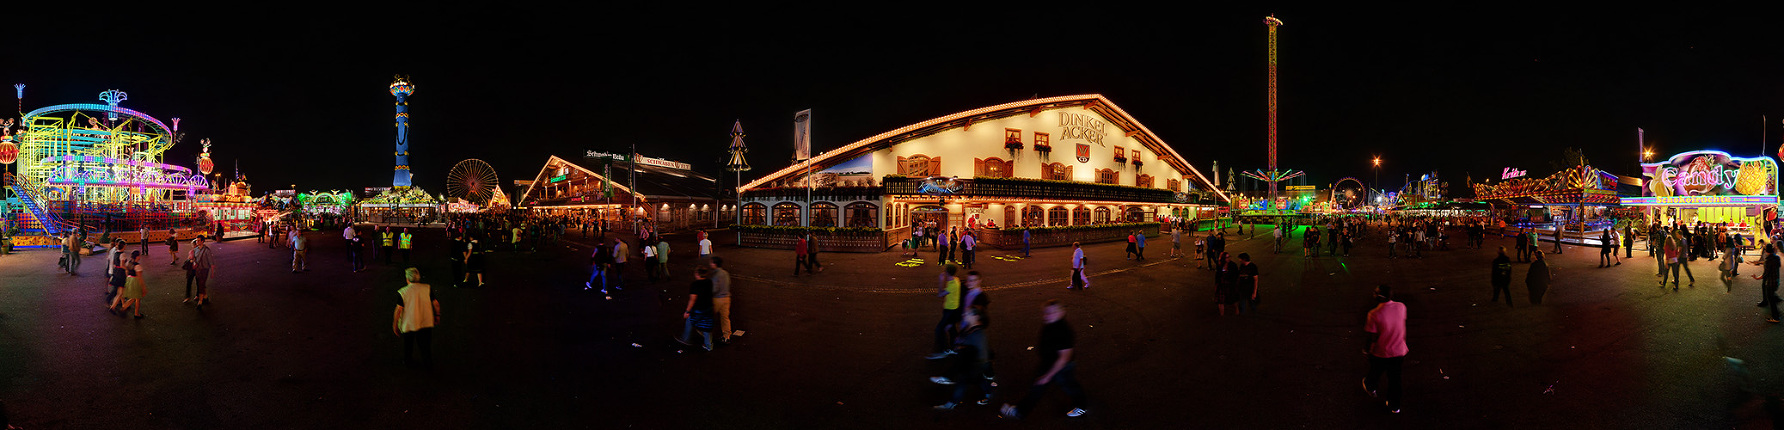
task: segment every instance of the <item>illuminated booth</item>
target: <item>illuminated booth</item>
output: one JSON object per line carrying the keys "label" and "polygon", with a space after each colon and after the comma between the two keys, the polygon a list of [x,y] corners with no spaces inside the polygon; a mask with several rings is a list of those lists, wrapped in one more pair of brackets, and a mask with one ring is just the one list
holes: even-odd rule
{"label": "illuminated booth", "polygon": [[1730,231],[1746,232],[1775,217],[1778,205],[1777,163],[1769,157],[1741,158],[1719,151],[1694,151],[1678,154],[1659,163],[1643,163],[1643,196],[1620,199],[1623,205],[1642,207],[1649,222],[1692,224],[1698,222],[1726,225]]}

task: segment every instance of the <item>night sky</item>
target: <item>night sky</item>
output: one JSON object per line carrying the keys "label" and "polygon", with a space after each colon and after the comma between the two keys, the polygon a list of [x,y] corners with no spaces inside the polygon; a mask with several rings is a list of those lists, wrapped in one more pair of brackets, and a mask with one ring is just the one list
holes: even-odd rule
{"label": "night sky", "polygon": [[502,10],[488,3],[460,10],[308,10],[60,15],[64,20],[9,16],[10,53],[0,63],[0,83],[26,83],[25,110],[62,103],[97,103],[97,93],[114,88],[130,93],[126,106],[166,120],[180,116],[187,139],[166,156],[170,163],[193,165],[200,138],[212,138],[220,172],[237,162],[257,189],[351,189],[390,185],[394,128],[388,86],[394,74],[410,75],[418,88],[410,100],[414,183],[438,194],[455,162],[476,157],[494,165],[505,182],[533,177],[548,155],[580,156],[585,149],[620,152],[635,143],[641,153],[691,163],[698,170],[730,178],[721,166],[732,120],[742,120],[754,169],[745,180],[789,164],[794,111],[811,108],[815,149],[830,149],[894,128],[964,110],[1035,97],[1103,93],[1204,170],[1216,159],[1225,167],[1261,168],[1266,162],[1266,30],[1260,19],[1273,12],[1287,24],[1280,29],[1280,166],[1310,171],[1310,182],[1323,185],[1348,175],[1371,181],[1370,156],[1384,156],[1381,183],[1398,188],[1403,174],[1437,171],[1458,186],[1466,173],[1479,180],[1511,165],[1547,176],[1565,146],[1581,147],[1595,166],[1625,175],[1638,174],[1635,129],[1641,126],[1661,156],[1694,149],[1721,149],[1746,157],[1762,152],[1775,155],[1784,132],[1784,27],[1746,21],[1761,18],[1741,10],[1365,9],[1333,6],[1215,10],[1151,10],[1091,3],[1067,7],[1008,3],[990,10],[886,5],[827,10],[762,9],[650,11],[551,9]]}

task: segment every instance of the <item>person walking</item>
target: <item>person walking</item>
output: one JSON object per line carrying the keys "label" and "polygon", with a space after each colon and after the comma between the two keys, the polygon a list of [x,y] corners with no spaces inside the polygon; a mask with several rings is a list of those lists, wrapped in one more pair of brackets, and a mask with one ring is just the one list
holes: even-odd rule
{"label": "person walking", "polygon": [[403,263],[406,265],[410,263],[412,257],[413,239],[414,235],[410,233],[408,228],[405,227],[398,237],[398,248],[403,255]]}
{"label": "person walking", "polygon": [[208,302],[207,287],[214,265],[212,249],[207,245],[203,237],[194,239],[194,245],[188,258],[192,261],[196,285],[196,306],[201,310]]}
{"label": "person walking", "polygon": [[804,235],[795,238],[793,250],[795,254],[795,264],[793,274],[797,277],[801,270],[805,270],[809,275],[811,272],[810,267],[807,261],[807,246],[809,246]]}
{"label": "person walking", "polygon": [[1765,244],[1764,249],[1764,255],[1761,260],[1755,263],[1763,264],[1764,269],[1762,275],[1753,276],[1754,279],[1762,281],[1761,286],[1762,300],[1757,304],[1761,307],[1769,307],[1770,314],[1766,321],[1770,323],[1780,323],[1780,312],[1778,306],[1780,299],[1777,294],[1779,287],[1779,281],[1780,259],[1774,244]]}
{"label": "person walking", "polygon": [[392,259],[394,253],[395,237],[394,231],[389,227],[381,227],[379,233],[379,241],[381,248],[381,252],[383,256],[383,264],[388,265],[393,264]]}
{"label": "person walking", "polygon": [[393,332],[403,340],[403,359],[405,366],[412,368],[417,366],[414,356],[417,349],[421,358],[420,367],[427,369],[432,369],[431,345],[432,329],[440,322],[442,310],[438,300],[431,296],[431,285],[419,282],[421,278],[419,270],[413,266],[404,270],[404,278],[407,284],[397,291],[399,300],[393,314]]}
{"label": "person walking", "polygon": [[1136,240],[1136,261],[1145,261],[1144,251],[1146,247],[1146,237],[1144,231],[1143,230],[1135,232],[1134,236]]}
{"label": "person walking", "polygon": [[1739,256],[1731,252],[1724,252],[1722,255],[1722,260],[1719,265],[1720,278],[1725,285],[1725,294],[1731,294],[1733,282],[1736,276],[1735,270],[1741,262]]}
{"label": "person walking", "polygon": [[[1203,260],[1207,258],[1206,251],[1207,239],[1203,236],[1199,235],[1195,235],[1195,260]],[[1205,264],[1198,263],[1198,269],[1204,268]]]}
{"label": "person walking", "polygon": [[954,326],[960,323],[962,298],[961,283],[957,277],[958,267],[951,264],[944,267],[944,271],[940,276],[937,297],[941,299],[942,309],[942,316],[935,327],[934,334],[933,352],[925,357],[932,360],[945,358],[955,353],[949,346],[953,344]]}
{"label": "person walking", "polygon": [[[1598,268],[1610,267],[1613,255],[1615,251],[1616,243],[1612,236],[1611,230],[1607,229],[1601,233],[1600,242],[1600,261]],[[1619,259],[1616,264],[1621,264]]]}
{"label": "person walking", "polygon": [[1182,257],[1181,248],[1181,236],[1182,228],[1173,228],[1171,232],[1171,250],[1168,256],[1170,258]]}
{"label": "person walking", "polygon": [[[129,264],[126,256],[120,252],[111,254],[109,264],[107,296],[108,311],[116,315],[121,315],[120,307],[124,299],[123,289],[128,285],[128,272],[125,266]],[[140,251],[135,252],[140,255]]]}
{"label": "person walking", "polygon": [[1368,358],[1368,371],[1362,383],[1364,391],[1372,397],[1385,396],[1385,405],[1388,412],[1401,413],[1402,389],[1402,370],[1405,356],[1410,352],[1405,340],[1407,310],[1403,303],[1394,301],[1389,285],[1383,284],[1376,288],[1375,299],[1380,304],[1368,312],[1365,330],[1369,335],[1365,337],[1368,341],[1363,351]]}
{"label": "person walking", "polygon": [[658,237],[655,245],[656,249],[655,255],[657,259],[656,266],[665,281],[672,281],[673,277],[668,264],[670,257],[671,248],[665,239]]}
{"label": "person walking", "polygon": [[1083,251],[1079,242],[1073,242],[1072,246],[1073,250],[1070,264],[1072,269],[1071,278],[1071,284],[1067,289],[1083,289],[1089,286],[1084,270],[1087,263]]}
{"label": "person walking", "polygon": [[952,227],[947,231],[942,233],[943,249],[942,264],[947,264],[951,262],[957,263],[956,256],[959,240],[958,231],[958,227]]}
{"label": "person walking", "polygon": [[975,261],[975,256],[976,240],[972,231],[969,231],[962,235],[961,242],[963,264],[966,269],[972,269]]}
{"label": "person walking", "polygon": [[1501,293],[1504,293],[1508,307],[1512,307],[1512,299],[1509,290],[1509,286],[1512,274],[1510,258],[1506,254],[1504,247],[1500,247],[1498,251],[1498,256],[1492,261],[1491,276],[1492,296],[1490,303],[1496,303]]}
{"label": "person walking", "polygon": [[[617,235],[613,239],[613,246],[611,252],[613,258],[613,262],[605,277],[610,283],[610,287],[615,290],[623,291],[625,267],[629,260],[629,247],[627,243],[622,240],[623,235]],[[715,294],[715,298],[723,296]]]}
{"label": "person walking", "polygon": [[1389,259],[1396,259],[1397,257],[1395,253],[1398,243],[1398,238],[1399,234],[1395,231],[1389,230],[1386,235],[1387,236],[1388,246],[1387,245]]}
{"label": "person walking", "polygon": [[705,231],[699,232],[698,251],[697,267],[705,267],[712,255],[712,242],[709,233]]}
{"label": "person walking", "polygon": [[1215,263],[1214,258],[1224,252],[1226,247],[1226,240],[1224,236],[1224,232],[1219,232],[1209,239],[1209,249],[1205,256],[1207,257],[1207,267],[1211,270],[1215,268]]}
{"label": "person walking", "polygon": [[808,274],[813,274],[813,271],[820,273],[824,270],[823,265],[818,261],[818,256],[821,246],[821,244],[816,235],[807,234],[807,238],[806,261]]}
{"label": "person walking", "polygon": [[1520,231],[1515,238],[1514,248],[1516,249],[1519,263],[1526,262],[1529,260],[1529,248],[1530,250],[1529,240],[1530,236],[1525,231]]}
{"label": "person walking", "polygon": [[105,259],[107,265],[105,271],[105,281],[109,283],[114,268],[117,264],[118,257],[122,252],[122,248],[125,240],[121,239],[114,239],[108,248]]}
{"label": "person walking", "polygon": [[290,238],[290,242],[293,252],[292,269],[292,273],[308,272],[307,265],[307,239],[301,233],[295,232]]}
{"label": "person walking", "polygon": [[675,341],[685,346],[693,346],[689,341],[692,334],[697,332],[703,337],[704,341],[702,348],[706,351],[711,351],[714,346],[714,337],[713,331],[716,326],[713,314],[713,282],[709,277],[711,268],[706,267],[698,267],[695,273],[695,279],[690,286],[688,302],[683,314],[684,326],[679,336],[675,337]]}
{"label": "person walking", "polygon": [[1217,266],[1214,273],[1216,289],[1215,296],[1219,316],[1224,316],[1228,306],[1233,306],[1234,313],[1238,314],[1237,302],[1239,294],[1236,286],[1238,282],[1238,265],[1230,261],[1230,256],[1223,251],[1218,257]]}
{"label": "person walking", "polygon": [[149,255],[150,231],[146,223],[141,228],[139,234],[139,250],[141,255],[145,256]]}
{"label": "person walking", "polygon": [[610,248],[604,243],[597,242],[590,256],[591,274],[589,279],[585,284],[584,290],[596,289],[595,284],[600,283],[599,289],[604,295],[608,294],[607,290],[606,271],[611,262],[612,258]]}
{"label": "person walking", "polygon": [[1542,251],[1538,250],[1534,252],[1534,260],[1531,264],[1527,273],[1526,282],[1529,295],[1529,301],[1534,305],[1540,305],[1552,279],[1552,275],[1546,262]]}
{"label": "person walking", "polygon": [[1023,253],[1024,258],[1030,257],[1030,242],[1031,238],[1029,229],[1025,228],[1022,231]]}
{"label": "person walking", "polygon": [[1127,241],[1125,252],[1125,258],[1128,260],[1134,260],[1137,253],[1136,246],[1136,238],[1137,232],[1130,232],[1130,234],[1126,237]]}
{"label": "person walking", "polygon": [[[1695,257],[1689,253],[1693,249],[1692,244],[1694,240],[1689,233],[1680,233],[1675,231],[1675,240],[1679,242],[1678,250],[1679,256],[1677,264],[1679,265],[1673,269],[1676,271],[1682,271],[1685,275],[1687,279],[1687,286],[1695,285],[1694,277],[1688,264]],[[1675,271],[1674,278],[1675,291],[1677,291],[1677,274]]]}
{"label": "person walking", "polygon": [[657,264],[659,260],[657,257],[657,248],[647,240],[642,242],[640,246],[648,281],[654,284],[657,280],[658,272]]}
{"label": "person walking", "polygon": [[1259,301],[1259,294],[1261,287],[1258,266],[1253,263],[1248,253],[1241,253],[1237,256],[1240,261],[1237,272],[1237,281],[1235,285],[1236,295],[1235,299],[1238,306],[1235,310],[1235,315],[1250,314],[1254,313]]}
{"label": "person walking", "polygon": [[719,346],[729,345],[733,333],[730,312],[732,301],[731,279],[728,273],[723,267],[724,261],[722,257],[714,256],[709,263],[711,270],[711,278],[713,282],[713,305],[719,330]]}
{"label": "person walking", "polygon": [[1273,230],[1273,245],[1274,243],[1273,253],[1280,253],[1282,249],[1284,238],[1284,230],[1281,222],[1278,221]]}
{"label": "person walking", "polygon": [[139,261],[140,252],[133,251],[127,263],[122,268],[127,278],[121,297],[125,299],[119,311],[120,316],[125,309],[133,310],[135,319],[140,319],[147,317],[141,311],[141,299],[146,297],[146,285],[142,278],[144,271]]}
{"label": "person walking", "polygon": [[1000,417],[1008,419],[1020,419],[1030,413],[1046,393],[1049,387],[1057,385],[1071,398],[1071,409],[1065,414],[1069,417],[1078,417],[1086,414],[1087,397],[1077,380],[1075,354],[1075,333],[1065,318],[1065,307],[1057,300],[1049,300],[1042,306],[1043,324],[1039,341],[1033,349],[1038,357],[1037,377],[1033,385],[1016,405],[1005,403],[1000,409]]}
{"label": "person walking", "polygon": [[[1633,258],[1633,246],[1634,238],[1633,222],[1624,224],[1624,228],[1621,234],[1621,239],[1625,254],[1624,258]],[[1736,233],[1736,237],[1738,238],[1738,233]]]}
{"label": "person walking", "polygon": [[477,284],[472,287],[482,287],[486,285],[483,277],[484,267],[484,255],[487,251],[483,249],[482,244],[473,236],[459,252],[462,252],[462,257],[465,261],[466,270],[460,282],[462,284],[469,284],[470,278],[474,275],[477,279]]}
{"label": "person walking", "polygon": [[988,405],[992,396],[993,382],[985,376],[989,358],[989,350],[986,339],[985,328],[978,309],[969,308],[963,311],[960,330],[951,351],[958,357],[949,373],[954,377],[942,376],[930,377],[931,381],[937,384],[954,386],[950,400],[933,408],[939,411],[951,411],[964,401],[967,385],[976,382],[984,396],[975,403],[981,405]]}

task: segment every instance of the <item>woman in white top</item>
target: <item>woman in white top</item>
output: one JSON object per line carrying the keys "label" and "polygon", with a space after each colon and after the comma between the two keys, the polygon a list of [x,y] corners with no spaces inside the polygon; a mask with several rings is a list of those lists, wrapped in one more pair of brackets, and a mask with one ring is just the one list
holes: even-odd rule
{"label": "woman in white top", "polygon": [[431,285],[419,282],[420,275],[418,268],[410,267],[404,271],[407,285],[397,291],[401,300],[396,307],[393,317],[393,331],[404,340],[404,364],[414,368],[415,363],[412,358],[412,351],[418,348],[422,359],[422,367],[432,368],[431,351],[431,330],[440,319],[440,303],[431,297]]}

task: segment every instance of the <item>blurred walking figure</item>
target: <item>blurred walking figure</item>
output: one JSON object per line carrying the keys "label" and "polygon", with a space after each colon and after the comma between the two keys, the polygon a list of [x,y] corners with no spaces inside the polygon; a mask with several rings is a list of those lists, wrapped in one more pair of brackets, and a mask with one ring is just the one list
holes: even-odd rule
{"label": "blurred walking figure", "polygon": [[1378,306],[1368,312],[1365,331],[1371,335],[1365,337],[1368,341],[1363,351],[1368,356],[1369,366],[1368,372],[1363,381],[1363,389],[1372,397],[1385,395],[1385,406],[1392,413],[1401,413],[1402,367],[1409,350],[1405,342],[1405,325],[1407,310],[1403,303],[1393,301],[1391,289],[1384,284],[1377,287],[1375,294]]}
{"label": "blurred walking figure", "polygon": [[124,265],[123,269],[127,277],[125,286],[121,295],[125,300],[119,310],[120,316],[125,309],[133,309],[135,318],[140,319],[146,316],[140,311],[141,299],[146,296],[145,284],[141,276],[143,270],[138,260],[141,252],[133,251],[128,262]]}
{"label": "blurred walking figure", "polygon": [[1087,398],[1076,378],[1076,364],[1074,359],[1075,339],[1074,331],[1065,320],[1065,310],[1059,300],[1049,300],[1042,308],[1044,325],[1041,330],[1039,341],[1033,349],[1038,357],[1036,372],[1038,376],[1033,385],[1016,405],[1004,404],[1000,410],[1000,418],[1019,419],[1029,414],[1047,392],[1049,387],[1057,385],[1071,398],[1071,409],[1065,414],[1069,417],[1077,417],[1086,414]]}
{"label": "blurred walking figure", "polygon": [[945,358],[956,352],[948,347],[953,343],[956,325],[960,322],[962,299],[961,281],[957,278],[958,267],[950,264],[944,267],[944,272],[940,276],[937,297],[941,299],[942,305],[942,316],[934,331],[934,345],[933,352],[925,357],[932,360]]}
{"label": "blurred walking figure", "polygon": [[689,341],[692,334],[697,331],[703,338],[704,342],[702,348],[707,351],[712,351],[714,344],[714,336],[713,331],[716,327],[712,301],[713,281],[707,277],[711,270],[707,267],[700,267],[696,269],[695,279],[690,286],[688,302],[683,314],[684,326],[680,335],[674,339],[683,345],[692,346]]}
{"label": "blurred walking figure", "polygon": [[1072,270],[1071,277],[1071,284],[1067,289],[1083,289],[1088,287],[1088,282],[1084,272],[1087,263],[1083,251],[1079,242],[1072,242],[1073,251],[1071,265]]}
{"label": "blurred walking figure", "polygon": [[418,268],[410,267],[405,270],[404,274],[407,285],[397,291],[400,298],[393,315],[393,332],[403,339],[403,359],[406,366],[415,367],[416,363],[413,359],[413,352],[419,350],[421,367],[430,369],[434,366],[431,354],[431,337],[432,329],[440,320],[441,307],[437,299],[431,298],[431,285],[419,282],[420,274]]}
{"label": "blurred walking figure", "polygon": [[984,396],[975,403],[981,405],[989,405],[993,387],[991,380],[984,376],[989,360],[989,349],[986,342],[985,326],[977,309],[968,307],[962,315],[962,327],[953,346],[953,351],[958,358],[949,373],[953,376],[939,376],[929,378],[932,382],[943,385],[951,385],[955,387],[949,401],[934,407],[935,410],[948,411],[953,410],[964,401],[967,386],[976,382]]}

